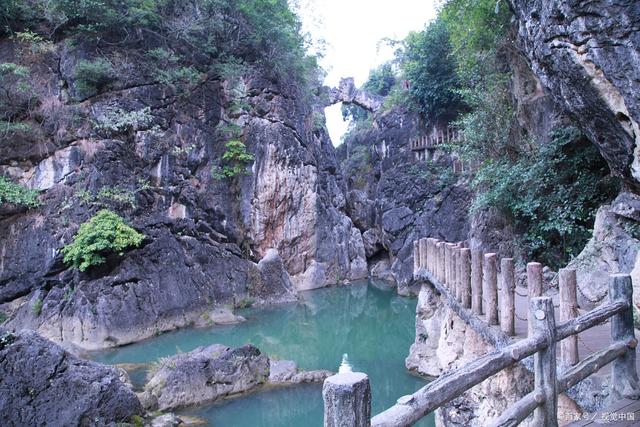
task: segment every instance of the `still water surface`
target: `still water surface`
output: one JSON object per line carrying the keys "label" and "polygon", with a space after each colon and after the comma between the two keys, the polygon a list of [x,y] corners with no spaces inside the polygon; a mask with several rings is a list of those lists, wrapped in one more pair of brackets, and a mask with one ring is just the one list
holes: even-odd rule
{"label": "still water surface", "polygon": [[[201,329],[183,329],[124,347],[95,353],[93,359],[105,363],[148,363],[163,357],[192,350],[197,347],[218,343],[234,347],[250,342],[273,359],[295,360],[301,369],[326,369],[337,371],[343,353],[347,353],[354,370],[367,373],[370,378],[373,399],[372,414],[377,413],[392,405],[400,396],[410,394],[427,383],[407,373],[403,362],[414,337],[416,300],[397,296],[394,288],[379,282],[360,281],[346,286],[335,287],[301,293],[301,303],[264,308],[252,308],[236,311],[248,320],[240,325],[223,326]],[[271,388],[226,401],[190,408],[180,413],[205,417],[215,426],[248,427],[307,427],[322,426],[323,406],[320,383],[278,388]],[[429,416],[418,425],[428,427],[434,426],[433,416]],[[143,372],[132,379],[140,383]]]}

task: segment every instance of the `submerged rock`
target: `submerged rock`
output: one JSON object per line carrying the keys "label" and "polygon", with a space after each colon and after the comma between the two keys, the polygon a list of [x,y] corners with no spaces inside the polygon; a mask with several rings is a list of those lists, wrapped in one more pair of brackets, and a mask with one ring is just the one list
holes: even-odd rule
{"label": "submerged rock", "polygon": [[93,362],[79,359],[67,352],[59,346],[39,336],[35,332],[27,331],[14,334],[0,330],[0,412],[3,426],[77,426],[102,425],[129,421],[133,416],[142,414],[142,407],[134,392],[119,379],[121,373],[116,369]]}
{"label": "submerged rock", "polygon": [[217,344],[198,348],[188,353],[176,355],[162,360],[158,368],[149,381],[145,388],[145,392],[140,395],[143,405],[148,409],[166,410],[213,401],[223,397],[248,391],[267,381],[269,374],[269,360],[254,345],[247,345],[234,349]]}
{"label": "submerged rock", "polygon": [[270,365],[269,382],[277,384],[294,384],[325,381],[324,380],[334,374],[331,371],[325,370],[299,371],[297,364],[293,361],[287,360],[271,360]]}

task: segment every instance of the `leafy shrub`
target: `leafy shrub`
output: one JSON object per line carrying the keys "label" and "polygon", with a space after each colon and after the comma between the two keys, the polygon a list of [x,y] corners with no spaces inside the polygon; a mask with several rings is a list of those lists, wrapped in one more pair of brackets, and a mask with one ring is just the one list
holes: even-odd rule
{"label": "leafy shrub", "polygon": [[245,144],[238,140],[230,140],[225,144],[226,150],[222,157],[222,166],[216,165],[212,168],[212,176],[216,179],[233,178],[241,174],[248,174],[246,166],[254,160],[254,157],[251,153],[247,152]]}
{"label": "leafy shrub", "polygon": [[31,190],[13,182],[4,177],[0,176],[0,204],[7,203],[23,207],[32,208],[40,206],[41,202],[38,199],[38,192],[35,190]]}
{"label": "leafy shrub", "polygon": [[582,249],[590,236],[596,211],[599,206],[610,201],[617,194],[618,188],[609,175],[608,167],[595,146],[584,140],[575,128],[565,128],[553,133],[551,142],[543,146],[532,146],[530,152],[512,161],[507,159],[487,161],[481,166],[473,183],[477,193],[471,210],[495,207],[511,218],[518,231],[522,234],[525,256],[539,258],[552,266],[560,266]]}
{"label": "leafy shrub", "polygon": [[125,134],[129,132],[148,128],[152,124],[153,118],[150,107],[127,112],[121,109],[117,109],[112,111],[108,111],[105,115],[99,118],[93,127],[98,133],[106,137],[112,137],[118,135]]}
{"label": "leafy shrub", "polygon": [[81,225],[72,243],[62,248],[63,259],[66,264],[81,271],[85,271],[89,268],[106,262],[106,255],[111,254],[123,256],[126,249],[139,247],[145,236],[128,225],[124,221],[120,216],[110,210],[101,210],[88,221]]}
{"label": "leafy shrub", "polygon": [[34,301],[35,302],[31,305],[31,309],[32,313],[36,316],[39,316],[41,313],[43,305],[43,300],[39,298]]}
{"label": "leafy shrub", "polygon": [[96,95],[105,89],[116,79],[114,70],[110,62],[103,58],[99,58],[92,61],[80,60],[76,66],[74,76],[76,93],[80,99],[85,99]]}
{"label": "leafy shrub", "polygon": [[7,315],[3,312],[0,312],[0,324],[4,323],[7,319]]}

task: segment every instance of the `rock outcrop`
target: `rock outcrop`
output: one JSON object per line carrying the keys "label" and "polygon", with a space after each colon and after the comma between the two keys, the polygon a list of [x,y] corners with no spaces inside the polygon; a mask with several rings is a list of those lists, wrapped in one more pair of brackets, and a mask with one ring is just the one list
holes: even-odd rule
{"label": "rock outcrop", "polygon": [[535,73],[559,106],[563,108],[572,120],[593,143],[597,145],[615,175],[624,178],[627,184],[637,190],[640,186],[640,62],[637,53],[640,43],[640,8],[635,0],[612,1],[604,0],[585,2],[574,0],[566,1],[526,0],[509,0],[517,17],[518,39],[523,53],[529,60]]}
{"label": "rock outcrop", "polygon": [[273,384],[294,384],[314,382],[321,382],[328,377],[334,374],[333,372],[326,370],[300,371],[297,365],[294,361],[286,360],[270,360],[269,382]]}
{"label": "rock outcrop", "polygon": [[338,149],[344,175],[348,177],[347,212],[362,234],[365,253],[371,274],[381,278],[394,280],[402,289],[411,282],[413,265],[412,254],[414,238],[432,236],[453,241],[467,240],[469,230],[468,208],[471,196],[467,181],[464,175],[454,173],[451,158],[438,150],[433,161],[418,160],[410,146],[410,140],[422,132],[419,119],[415,114],[397,108],[373,115],[374,125],[360,131],[352,132]]}
{"label": "rock outcrop", "polygon": [[248,391],[267,381],[269,377],[269,359],[254,346],[248,345],[233,349],[219,344],[215,344],[205,348],[201,347],[190,352],[174,356],[161,360],[157,369],[145,387],[145,391],[141,396],[141,400],[147,409],[158,409],[162,411],[216,400],[223,397]]}
{"label": "rock outcrop", "polygon": [[134,392],[119,379],[119,373],[116,369],[88,361],[79,359],[68,353],[60,347],[30,331],[26,331],[15,334],[0,329],[0,410],[3,426],[101,426],[130,421],[132,417],[142,414],[142,407]]}
{"label": "rock outcrop", "polygon": [[[20,55],[28,46],[14,39],[0,38],[0,62],[14,63],[28,70],[32,95],[29,127],[34,131],[0,136],[0,174],[40,192],[41,206],[30,211],[0,209],[0,302],[5,312],[22,303],[8,325],[13,329],[31,328],[56,341],[67,342],[89,349],[122,345],[170,329],[191,324],[216,307],[252,300],[258,303],[294,300],[295,289],[311,289],[367,275],[362,236],[347,215],[344,187],[330,139],[323,124],[323,113],[314,96],[304,93],[293,77],[276,78],[267,66],[250,66],[226,79],[215,73],[196,73],[195,81],[164,82],[148,52],[179,52],[187,57],[192,70],[210,67],[210,58],[189,51],[179,39],[160,40],[144,30],[122,45],[103,43],[101,38],[55,39],[42,50]],[[142,246],[119,256],[109,256],[106,263],[80,274],[64,265],[60,249],[71,241],[79,226],[101,208],[112,209],[146,237]],[[107,91],[80,97],[79,64],[108,61],[112,70]],[[228,141],[240,139],[252,159],[232,178],[219,173]],[[204,12],[191,3],[167,10],[167,21],[186,22]],[[280,260],[270,250],[278,251]]]}

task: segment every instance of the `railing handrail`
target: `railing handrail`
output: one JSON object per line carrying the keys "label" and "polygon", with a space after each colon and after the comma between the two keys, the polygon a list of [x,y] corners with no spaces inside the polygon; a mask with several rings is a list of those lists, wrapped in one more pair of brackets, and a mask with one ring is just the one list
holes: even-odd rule
{"label": "railing handrail", "polygon": [[[398,399],[398,403],[370,419],[354,413],[350,399],[334,399],[325,397],[325,414],[330,401],[332,414],[343,412],[350,423],[359,427],[409,426],[493,375],[533,355],[535,382],[534,391],[523,397],[493,422],[495,426],[515,426],[532,413],[537,425],[557,426],[557,396],[595,372],[607,363],[612,363],[611,395],[616,397],[640,398],[640,388],[635,364],[637,343],[633,322],[633,287],[629,274],[615,274],[610,276],[608,301],[580,316],[566,318],[567,311],[561,302],[560,314],[567,319],[557,324],[552,298],[542,295],[542,266],[536,262],[527,265],[530,304],[528,309],[529,337],[518,341],[514,340],[513,315],[500,316],[499,322],[494,312],[497,301],[496,254],[483,255],[465,248],[465,243],[452,244],[431,239],[414,240],[414,276],[432,284],[458,316],[466,322],[497,349],[441,376],[412,394]],[[556,369],[556,344],[586,330],[600,324],[611,318],[611,345],[589,356],[581,362],[577,361],[577,342],[571,342],[568,346],[573,352],[567,360],[576,360],[558,379]],[[513,275],[513,259],[507,258],[501,262],[503,279],[502,295],[503,309],[514,310],[513,297],[506,294],[515,292],[515,279],[504,275]],[[479,318],[482,287],[488,288],[487,323]],[[575,285],[575,270],[566,270],[560,279],[560,287]],[[352,384],[353,389],[370,401],[367,377],[365,392],[361,385]],[[325,416],[325,427],[340,425],[330,421]],[[476,274],[478,268],[485,269],[485,276]],[[498,322],[500,330],[490,326]],[[481,278],[486,286],[478,286]],[[569,306],[577,304],[569,299]],[[569,292],[569,298],[576,298]]]}
{"label": "railing handrail", "polygon": [[[429,413],[456,398],[469,389],[506,368],[546,348],[551,344],[544,335],[538,334],[515,342],[505,347],[478,358],[462,367],[444,374],[411,395],[411,399],[403,399],[410,404],[396,404],[373,417],[371,421],[371,426],[381,427],[392,426],[409,426],[416,422]],[[591,328],[616,315],[630,308],[630,303],[623,301],[611,301],[601,305],[587,313],[556,326],[556,334],[551,342],[556,343],[569,336],[574,335]],[[617,342],[610,347],[604,350],[606,357],[610,357],[612,352],[610,348],[615,346],[615,355],[620,352],[619,346],[624,346],[626,352],[627,346],[635,346],[635,340],[623,343]],[[534,390],[528,398],[533,399],[536,407],[542,402]],[[580,364],[573,368],[578,368],[578,374],[568,375],[569,379],[579,374],[584,367]],[[584,364],[590,366],[592,359],[585,359]],[[459,382],[457,386],[451,386],[450,382]],[[550,297],[539,297],[531,300],[546,299]],[[565,384],[572,382],[565,379]]]}

